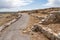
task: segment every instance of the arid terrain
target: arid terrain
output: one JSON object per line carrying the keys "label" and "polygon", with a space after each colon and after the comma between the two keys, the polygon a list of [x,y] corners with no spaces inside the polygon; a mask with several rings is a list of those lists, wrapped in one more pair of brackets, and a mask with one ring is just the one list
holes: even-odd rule
{"label": "arid terrain", "polygon": [[[44,35],[44,34],[40,32],[36,32],[32,31],[31,33],[32,28],[31,30],[32,27],[33,29],[34,25],[38,25],[36,24],[41,25],[43,26],[41,27],[47,27],[51,29],[53,29],[51,30],[58,34],[60,31],[60,23],[52,23],[48,25],[45,25],[39,24],[40,21],[46,17],[52,12],[55,13],[53,12],[60,11],[60,8],[48,8],[46,9],[39,10],[27,11],[23,11],[20,13],[24,13],[24,12],[29,14],[31,16],[30,21],[27,27],[24,32],[30,34],[31,35],[31,39],[34,40],[52,40],[54,39],[50,39],[45,36]],[[38,30],[38,28],[35,29]],[[48,20],[47,22],[49,22]],[[45,24],[47,24],[46,22]],[[57,14],[58,14],[58,13],[57,12]],[[52,18],[53,18],[53,17],[52,16]],[[56,17],[56,19],[57,19],[57,18]],[[46,20],[47,20],[47,19],[46,18]],[[49,35],[48,34],[48,36],[49,36]]]}
{"label": "arid terrain", "polygon": [[[18,11],[17,14],[10,14],[10,13],[9,14],[8,13],[7,14],[5,14],[4,13],[3,14],[2,13],[0,14],[2,16],[0,17],[0,25],[6,24],[4,24],[12,20],[13,19],[15,18],[18,17],[18,13],[19,13],[19,15],[23,15],[17,21],[12,24],[4,29],[4,31],[0,32],[0,40],[57,40],[60,39],[60,38],[58,38],[58,37],[54,36],[55,33],[59,36],[58,34],[60,33],[60,8],[46,8],[47,9],[29,10],[29,11]],[[57,14],[54,13],[57,12]],[[50,35],[50,32],[51,32],[51,35]],[[45,28],[47,29],[45,30]],[[51,30],[53,30],[51,31]],[[52,32],[52,31],[54,31]],[[59,13],[58,12],[59,12]],[[52,14],[51,14],[52,13]],[[53,16],[52,16],[53,15]],[[47,31],[46,30],[47,30]],[[45,31],[46,31],[46,32]],[[52,36],[53,35],[53,36]]]}
{"label": "arid terrain", "polygon": [[8,13],[0,13],[0,26],[14,19],[15,18],[17,18],[18,14]]}

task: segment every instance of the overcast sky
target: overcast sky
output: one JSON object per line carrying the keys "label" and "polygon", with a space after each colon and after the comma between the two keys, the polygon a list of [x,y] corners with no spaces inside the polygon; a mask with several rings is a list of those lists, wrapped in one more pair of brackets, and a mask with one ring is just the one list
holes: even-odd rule
{"label": "overcast sky", "polygon": [[60,0],[0,0],[0,11],[12,11],[25,10],[38,9],[44,8],[55,7],[60,7]]}

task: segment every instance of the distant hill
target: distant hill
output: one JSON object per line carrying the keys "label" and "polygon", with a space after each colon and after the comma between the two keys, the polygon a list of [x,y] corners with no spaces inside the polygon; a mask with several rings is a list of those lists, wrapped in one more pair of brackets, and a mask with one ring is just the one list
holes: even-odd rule
{"label": "distant hill", "polygon": [[24,13],[37,13],[48,12],[48,13],[52,11],[60,11],[60,7],[54,7],[52,8],[41,9],[34,10],[24,11],[19,11],[17,12]]}
{"label": "distant hill", "polygon": [[9,14],[10,13],[11,14],[18,13],[16,12],[0,12],[0,14]]}
{"label": "distant hill", "polygon": [[55,7],[51,8],[47,8],[43,9],[31,10],[24,11],[12,12],[0,12],[0,14],[4,13],[2,14],[7,13],[48,13],[52,11],[60,11],[60,7]]}

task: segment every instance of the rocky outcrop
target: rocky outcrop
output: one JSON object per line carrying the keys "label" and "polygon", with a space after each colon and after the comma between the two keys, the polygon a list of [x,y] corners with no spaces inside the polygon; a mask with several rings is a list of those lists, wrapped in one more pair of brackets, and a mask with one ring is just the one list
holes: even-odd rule
{"label": "rocky outcrop", "polygon": [[34,25],[33,29],[32,27],[33,30],[31,31],[36,32],[40,32],[44,34],[45,36],[51,40],[60,40],[60,38],[59,34],[55,34],[57,33],[53,32],[53,30],[51,30],[51,29],[47,27],[43,27],[40,25]]}
{"label": "rocky outcrop", "polygon": [[60,23],[60,12],[52,12],[48,15],[38,23],[34,25],[33,26],[32,31],[35,32],[40,32],[44,34],[45,36],[51,40],[60,40],[60,33],[56,33],[50,28],[46,26],[50,24],[54,24],[57,23],[55,24]]}
{"label": "rocky outcrop", "polygon": [[42,19],[40,23],[43,24],[48,24],[60,22],[60,12],[54,12],[52,13],[51,13],[43,19]]}

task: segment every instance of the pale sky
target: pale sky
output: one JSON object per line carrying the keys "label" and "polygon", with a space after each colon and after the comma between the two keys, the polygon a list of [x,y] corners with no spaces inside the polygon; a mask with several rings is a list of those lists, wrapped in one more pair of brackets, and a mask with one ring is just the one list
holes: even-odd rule
{"label": "pale sky", "polygon": [[20,10],[18,11],[23,10],[30,10],[39,9],[52,7],[60,7],[60,0],[0,0],[0,11],[16,11]]}

